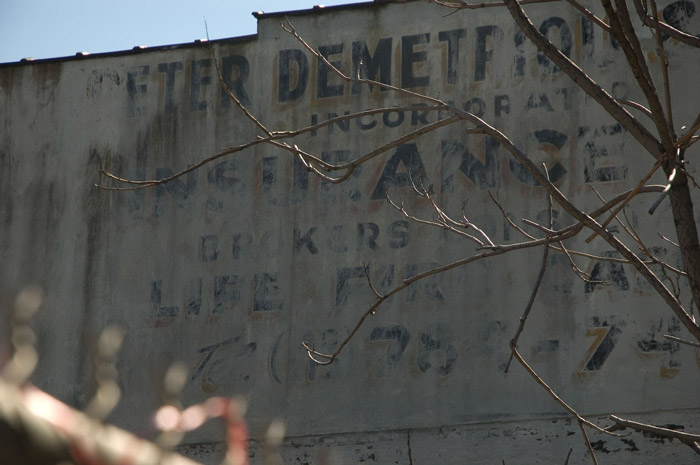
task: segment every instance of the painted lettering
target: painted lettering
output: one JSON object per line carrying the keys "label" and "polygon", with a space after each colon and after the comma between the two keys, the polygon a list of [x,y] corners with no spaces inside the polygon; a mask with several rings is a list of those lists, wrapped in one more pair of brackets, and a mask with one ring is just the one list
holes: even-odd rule
{"label": "painted lettering", "polygon": [[279,51],[278,62],[278,103],[286,102],[298,100],[303,94],[307,86],[309,74],[309,70],[308,59],[301,49],[288,49]]}
{"label": "painted lettering", "polygon": [[144,116],[146,113],[146,107],[138,104],[137,100],[138,100],[139,94],[145,94],[148,88],[146,83],[137,83],[138,76],[148,75],[150,71],[149,65],[143,65],[132,68],[127,71],[126,89],[127,89],[127,117]]}
{"label": "painted lettering", "polygon": [[430,74],[418,75],[414,74],[417,72],[416,68],[427,69],[427,65],[419,66],[423,63],[427,63],[428,60],[427,51],[423,50],[417,51],[413,48],[430,42],[430,33],[423,33],[421,34],[403,36],[401,42],[401,87],[405,88],[428,87],[430,80]]}
{"label": "painted lettering", "polygon": [[460,52],[459,41],[465,37],[467,33],[467,29],[455,29],[457,30],[441,31],[438,35],[438,40],[441,42],[447,42],[447,83],[454,84],[458,82],[459,78],[459,62]]}
{"label": "painted lettering", "polygon": [[203,86],[210,85],[212,81],[212,75],[203,75],[203,70],[211,68],[212,64],[211,59],[207,58],[208,59],[194,60],[191,63],[190,90],[190,100],[189,111],[201,111],[207,109],[207,100],[202,100],[200,95]]}
{"label": "painted lettering", "polygon": [[163,111],[167,113],[171,113],[175,111],[176,107],[176,104],[174,96],[175,83],[176,79],[176,73],[184,69],[184,66],[182,62],[176,61],[178,62],[160,63],[157,67],[157,72],[160,73],[165,74],[164,82],[161,88],[164,100],[163,105]]}
{"label": "painted lettering", "polygon": [[[317,68],[317,98],[335,97],[344,94],[344,86],[341,82],[333,85],[329,84],[329,76],[333,76],[337,79],[339,79],[328,65],[319,57]],[[341,69],[341,62],[330,58],[331,55],[337,55],[343,53],[343,43],[331,45],[319,46],[319,54],[328,61],[331,65],[337,69]]]}
{"label": "painted lettering", "polygon": [[[371,196],[371,200],[384,199],[389,188],[411,186],[413,182],[418,183],[422,180],[427,185],[429,185],[426,174],[425,168],[419,154],[416,144],[415,143],[399,145],[387,161]],[[399,172],[401,167],[407,171]]]}
{"label": "painted lettering", "polygon": [[[367,44],[363,41],[359,41],[353,42],[352,49],[352,76],[358,78],[376,81],[389,85],[392,83],[391,67],[392,38],[383,38],[378,41],[373,54],[370,54]],[[353,82],[351,86],[351,93],[354,95],[359,94],[361,89],[361,83],[357,82]],[[368,84],[370,91],[373,89],[373,84]],[[381,87],[381,91],[387,91],[387,88]]]}
{"label": "painted lettering", "polygon": [[[231,56],[226,56],[222,58],[221,69],[224,84],[243,105],[250,105],[251,101],[244,87],[250,75],[250,66],[246,57],[239,55],[233,55]],[[222,108],[227,108],[231,106],[231,99],[223,87],[220,92],[220,104]]]}

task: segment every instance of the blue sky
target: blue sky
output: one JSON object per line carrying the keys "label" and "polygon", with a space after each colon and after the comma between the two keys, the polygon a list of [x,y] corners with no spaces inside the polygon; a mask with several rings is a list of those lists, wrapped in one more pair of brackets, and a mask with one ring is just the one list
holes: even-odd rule
{"label": "blue sky", "polygon": [[312,8],[315,4],[334,5],[360,3],[360,0],[259,0],[255,1],[229,0],[52,0],[0,0],[0,63],[16,61],[26,57],[47,58],[73,55],[80,50],[95,53],[130,49],[137,45],[154,46],[187,42],[206,37],[204,18],[207,23],[211,39],[254,34],[256,30],[256,19],[250,14],[254,11],[276,12]]}

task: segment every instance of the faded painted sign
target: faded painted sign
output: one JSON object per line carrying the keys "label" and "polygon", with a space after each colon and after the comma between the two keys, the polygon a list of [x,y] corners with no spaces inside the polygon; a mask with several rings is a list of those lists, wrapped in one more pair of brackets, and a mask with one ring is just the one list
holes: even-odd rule
{"label": "faded painted sign", "polygon": [[[417,223],[387,203],[387,196],[417,217],[428,218],[435,212],[411,187],[417,178],[430,188],[447,213],[466,216],[498,245],[525,239],[508,220],[547,222],[547,203],[543,188],[492,139],[455,125],[394,145],[338,186],[319,179],[282,149],[265,144],[218,159],[169,183],[145,190],[113,192],[96,189],[102,165],[122,177],[153,180],[170,176],[219,151],[253,141],[259,132],[219,86],[217,68],[232,93],[270,130],[310,129],[291,142],[331,163],[345,162],[446,117],[423,101],[373,86],[344,82],[278,26],[279,16],[262,17],[258,37],[206,44],[68,60],[0,67],[0,96],[4,113],[0,147],[3,236],[0,240],[5,297],[26,283],[39,281],[47,290],[48,307],[38,321],[43,364],[35,382],[68,402],[82,406],[91,394],[90,345],[106,323],[119,323],[128,330],[120,366],[124,400],[114,415],[115,423],[145,434],[154,433],[146,414],[157,406],[160,380],[168,364],[182,359],[189,369],[183,400],[188,404],[213,394],[247,396],[254,435],[274,418],[283,418],[291,436],[426,428],[560,417],[563,413],[520,369],[504,374],[513,335],[539,267],[540,251],[527,249],[423,279],[392,298],[368,319],[333,366],[318,366],[308,358],[300,342],[331,353],[375,298],[367,277],[379,294],[424,271],[474,254],[475,244],[448,232]],[[648,167],[635,161],[636,143],[513,27],[504,11],[464,11],[448,16],[439,6],[417,3],[336,10],[292,17],[295,29],[331,63],[345,72],[440,98],[495,124],[535,160],[547,164],[550,178],[575,203],[592,210],[606,199],[634,186]],[[592,256],[575,256],[576,264],[592,277],[587,283],[573,273],[566,255],[550,253],[548,270],[520,348],[540,374],[583,413],[684,409],[694,407],[700,352],[662,338],[682,332],[635,270],[596,257],[616,258],[601,242],[593,242]],[[638,93],[617,66],[623,57],[610,37],[566,5],[549,4],[531,10],[536,26],[618,98],[636,99]],[[678,251],[655,233],[671,234],[669,212],[648,216],[643,199],[628,209],[630,226],[647,234],[658,256],[679,267]],[[554,206],[554,228],[568,226],[574,220]],[[342,116],[380,106],[392,110],[351,119]],[[683,51],[670,42],[668,52],[684,70]],[[194,434],[192,442],[209,440],[211,431]],[[667,5],[663,15],[673,15],[678,2]],[[613,393],[622,379],[636,381]],[[505,216],[491,199],[491,194],[504,205]],[[578,239],[567,245],[574,251],[584,243]]]}

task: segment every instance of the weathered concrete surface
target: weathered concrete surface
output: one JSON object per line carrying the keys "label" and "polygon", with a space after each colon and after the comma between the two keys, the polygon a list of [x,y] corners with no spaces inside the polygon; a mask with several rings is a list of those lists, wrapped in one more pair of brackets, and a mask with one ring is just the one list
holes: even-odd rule
{"label": "weathered concrete surface", "polygon": [[[491,141],[455,125],[394,148],[365,166],[344,185],[334,186],[309,175],[281,149],[262,145],[218,160],[168,185],[135,192],[109,192],[93,187],[107,182],[97,171],[104,165],[123,177],[152,179],[170,175],[226,147],[252,141],[259,132],[218,89],[214,59],[235,93],[272,130],[299,128],[351,111],[424,102],[341,82],[279,27],[280,15],[260,19],[258,36],[214,43],[215,59],[203,44],[0,67],[0,104],[4,110],[0,130],[0,296],[6,305],[25,284],[38,282],[46,291],[48,303],[36,322],[42,360],[33,382],[74,406],[85,406],[93,392],[92,348],[101,329],[114,322],[128,331],[119,365],[123,400],[109,421],[148,437],[155,434],[148,414],[158,405],[161,377],[173,360],[185,361],[190,374],[182,398],[187,405],[215,394],[247,396],[253,437],[262,438],[268,423],[279,417],[299,444],[339,444],[317,448],[306,461],[322,463],[324,450],[353,462],[372,454],[356,444],[372,444],[378,461],[407,463],[406,430],[411,430],[413,463],[462,458],[459,437],[487,437],[491,429],[517,436],[526,423],[539,432],[520,449],[502,448],[500,439],[473,449],[475,460],[524,462],[541,454],[537,439],[552,438],[552,462],[562,463],[569,447],[581,448],[580,437],[566,438],[551,421],[564,413],[517,365],[505,376],[508,347],[539,267],[540,250],[525,250],[486,262],[478,262],[425,281],[392,298],[358,333],[336,364],[320,368],[309,361],[300,344],[303,338],[320,350],[333,350],[373,299],[361,266],[370,262],[372,279],[381,293],[426,268],[472,255],[473,243],[410,222],[385,202],[385,191],[417,215],[433,215],[412,193],[406,173],[422,171],[446,210],[457,216],[466,200],[466,215],[501,244],[523,240],[488,198],[495,192],[514,219],[545,220],[546,197],[524,170]],[[651,166],[630,137],[518,34],[504,11],[490,9],[453,14],[419,1],[405,4],[334,9],[290,17],[299,33],[348,73],[358,66],[377,79],[453,101],[499,127],[537,161],[546,161],[553,181],[577,204],[590,209],[600,204],[593,187],[606,199],[635,185]],[[663,412],[697,409],[698,351],[663,339],[663,334],[683,335],[680,326],[636,272],[613,263],[581,258],[576,263],[609,286],[585,284],[570,271],[567,257],[554,253],[520,348],[542,377],[583,414]],[[609,38],[562,3],[528,9],[534,21],[618,98],[641,99]],[[300,136],[292,142],[329,160],[345,160],[439,119],[438,113],[416,108],[334,124]],[[679,265],[678,253],[655,233],[673,237],[671,215],[663,207],[652,217],[645,212],[653,198],[635,199],[627,215],[635,228],[670,263]],[[695,86],[695,58],[680,45],[668,40],[677,124],[691,124],[697,109],[683,100]],[[667,453],[639,438],[626,461],[635,462]],[[217,424],[187,436],[186,444],[216,443],[223,436]],[[302,461],[292,438],[282,454]],[[598,238],[588,250],[598,255],[610,253]],[[556,228],[573,220],[557,209]],[[698,28],[696,15],[683,24],[691,32]],[[691,415],[680,414],[684,425],[694,425]],[[567,245],[583,249],[582,238]],[[642,45],[654,49],[650,35]]]}
{"label": "weathered concrete surface", "polygon": [[[251,445],[250,457],[253,464],[268,464],[287,463],[303,465],[314,464],[332,464],[371,463],[413,465],[441,463],[446,465],[487,463],[517,465],[539,463],[564,464],[568,458],[568,464],[589,464],[591,460],[577,424],[568,419],[552,419],[547,420],[424,428],[368,433],[347,433],[297,438],[289,438],[277,449],[266,447],[264,442],[257,442]],[[695,463],[696,455],[689,447],[676,440],[667,440],[624,431],[620,437],[591,433],[590,440],[600,463],[637,463],[647,465],[662,463]],[[686,431],[698,428],[698,410],[683,412],[645,413],[645,421],[674,428],[684,425]],[[219,442],[182,445],[177,450],[208,465],[219,464],[225,453],[225,446]],[[593,419],[603,425],[608,421],[602,417]]]}

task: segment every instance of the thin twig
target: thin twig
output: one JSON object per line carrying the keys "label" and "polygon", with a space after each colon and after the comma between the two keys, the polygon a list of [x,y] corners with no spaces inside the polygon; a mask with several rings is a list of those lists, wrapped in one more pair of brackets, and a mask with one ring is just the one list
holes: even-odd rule
{"label": "thin twig", "polygon": [[691,140],[694,136],[697,131],[700,130],[700,113],[699,113],[690,129],[684,134],[680,137],[676,143],[676,148],[683,148],[689,146]]}
{"label": "thin twig", "polygon": [[208,31],[205,20],[205,26],[207,33],[207,38],[210,50],[210,53],[216,69],[218,78],[222,88],[228,96],[244,114],[251,121],[268,136],[272,136],[272,134],[265,125],[260,122],[255,116],[250,113],[240,100],[229,88],[224,78],[215,53],[213,45],[209,40]]}
{"label": "thin twig", "polygon": [[368,262],[365,266],[363,262],[363,267],[367,280],[369,286],[378,299],[382,299],[383,297],[375,288],[372,282],[369,271],[370,265]]}
{"label": "thin twig", "polygon": [[674,336],[670,335],[664,335],[664,338],[683,344],[695,347],[700,347],[700,343],[687,340]]}
{"label": "thin twig", "polygon": [[680,287],[677,282],[674,282],[671,278],[666,272],[666,271],[663,267],[661,270],[661,274],[663,275],[664,279],[670,283],[672,290],[672,291],[676,297],[676,298],[680,300]]}
{"label": "thin twig", "polygon": [[700,453],[697,443],[700,442],[700,435],[687,433],[670,429],[624,419],[614,415],[610,415],[610,419],[615,422],[620,429],[629,428],[659,437],[674,438],[679,440],[693,449],[696,453]]}
{"label": "thin twig", "polygon": [[567,2],[580,12],[586,17],[606,31],[611,33],[611,27],[604,21],[600,18],[593,14],[593,13],[578,2],[574,0],[566,0]]}
{"label": "thin twig", "polygon": [[563,242],[560,242],[561,251],[566,255],[569,261],[571,268],[574,272],[580,279],[586,283],[598,285],[598,284],[603,285],[606,283],[604,281],[596,280],[591,279],[591,275],[580,268],[575,262],[570,251],[564,246]]}
{"label": "thin twig", "polygon": [[507,213],[497,197],[496,198],[490,190],[488,192],[492,200],[497,206],[501,212],[504,218],[510,225],[524,236],[529,239],[535,239],[535,237],[529,234],[512,220],[510,216]]}
{"label": "thin twig", "polygon": [[620,100],[619,101],[620,104],[626,105],[638,110],[647,116],[651,119],[653,119],[653,116],[651,111],[641,104],[638,103],[630,100],[624,99]]}
{"label": "thin twig", "polygon": [[586,445],[589,452],[593,461],[594,465],[598,465],[598,462],[596,457],[591,443],[585,430],[583,422],[579,419],[578,424],[580,429]]}
{"label": "thin twig", "polygon": [[679,248],[679,244],[671,240],[662,234],[661,233],[657,233],[660,238],[677,248]]}
{"label": "thin twig", "polygon": [[517,349],[517,347],[511,343],[511,350],[515,358],[535,380],[539,384],[540,384],[551,397],[570,414],[580,422],[601,433],[619,437],[620,435],[605,429],[595,424],[581,416],[578,412],[562,399],[534,370],[524,359]]}
{"label": "thin twig", "polygon": [[[505,3],[501,1],[486,2],[478,3],[468,3],[464,0],[458,2],[456,1],[431,0],[429,2],[442,6],[459,10],[464,9],[469,10],[504,7]],[[522,5],[546,3],[553,2],[562,0],[519,0]]]}
{"label": "thin twig", "polygon": [[657,43],[658,51],[661,61],[666,108],[666,113],[667,125],[671,134],[672,139],[675,139],[671,95],[669,73],[668,74],[669,62],[664,47],[657,7],[655,0],[651,0],[651,7],[653,13],[655,38]]}
{"label": "thin twig", "polygon": [[[518,328],[511,342],[511,346],[517,347],[518,340],[524,329],[525,324],[533,305],[547,267],[548,256],[549,252],[549,241],[543,247],[542,263],[536,280],[533,286],[529,300],[521,317],[520,318]],[[551,229],[553,225],[553,208],[551,195],[547,195],[548,207],[548,216],[549,228]],[[507,373],[513,358],[512,352],[511,355],[503,372]],[[548,180],[550,178],[545,164],[543,170]]]}
{"label": "thin twig", "polygon": [[[439,221],[426,220],[412,215],[407,211],[402,203],[398,204],[387,194],[386,195],[387,202],[396,209],[406,218],[417,223],[449,230],[454,233],[466,238],[474,242],[481,248],[485,247],[485,244],[475,236],[459,229],[451,225],[454,221],[446,215],[442,216],[439,215]],[[457,224],[458,226],[465,227],[465,225]],[[434,202],[433,204],[437,209],[437,206]],[[492,247],[493,243],[489,243]],[[470,224],[469,226],[474,226]]]}
{"label": "thin twig", "polygon": [[[616,216],[634,197],[662,164],[664,159],[660,158],[656,162],[652,168],[647,174],[628,195],[622,203],[617,206],[606,220],[600,225],[604,229]],[[598,235],[594,231],[584,242],[589,243]]]}

